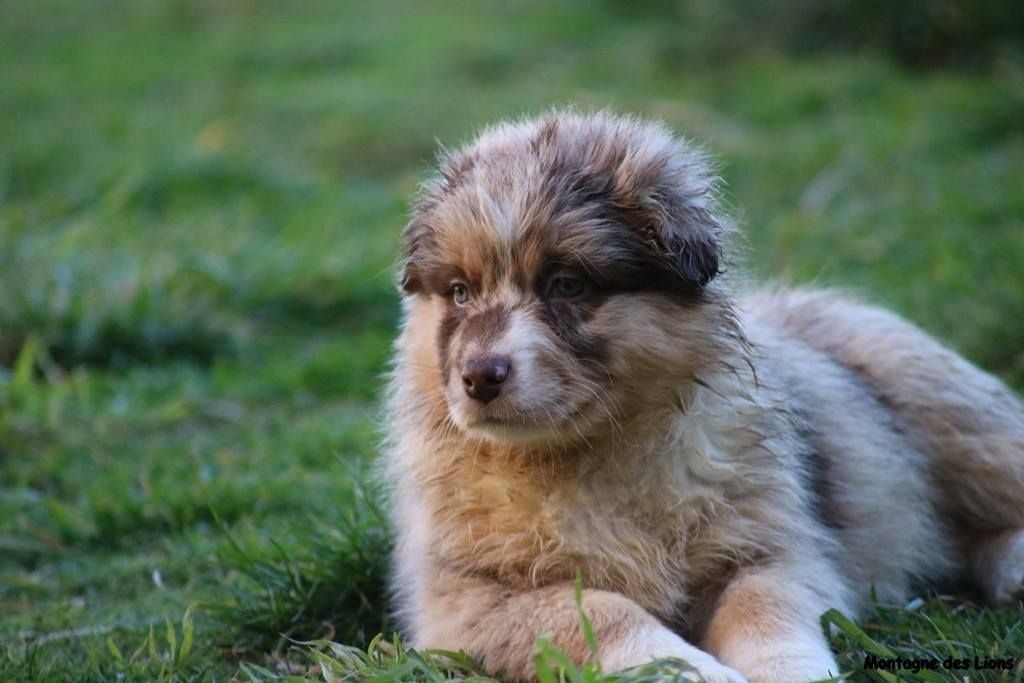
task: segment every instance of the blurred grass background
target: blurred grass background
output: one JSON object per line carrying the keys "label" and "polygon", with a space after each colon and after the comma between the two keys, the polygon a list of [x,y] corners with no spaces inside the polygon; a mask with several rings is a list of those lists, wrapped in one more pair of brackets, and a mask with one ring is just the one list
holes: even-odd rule
{"label": "blurred grass background", "polygon": [[[397,316],[392,264],[408,198],[428,169],[437,140],[457,144],[486,122],[568,104],[659,117],[715,152],[748,236],[747,264],[758,277],[844,286],[898,310],[1020,389],[1024,380],[1024,3],[944,0],[735,2],[341,2],[0,0],[0,680],[93,680],[257,676],[241,662],[283,671],[295,665],[280,634],[361,644],[388,625],[380,592],[387,541],[373,495],[360,485],[375,449],[376,402]],[[942,602],[930,618],[969,635],[993,652],[1024,655],[1021,612],[955,614]],[[888,612],[873,635],[914,653],[940,637],[933,631],[915,631]],[[187,605],[197,642],[180,657]],[[836,642],[854,666],[858,643]]]}

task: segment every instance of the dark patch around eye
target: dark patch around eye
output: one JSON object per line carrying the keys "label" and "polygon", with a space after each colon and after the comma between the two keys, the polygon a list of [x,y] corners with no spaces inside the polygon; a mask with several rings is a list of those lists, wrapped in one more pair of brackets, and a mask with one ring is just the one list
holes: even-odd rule
{"label": "dark patch around eye", "polygon": [[552,279],[564,275],[584,280],[587,284],[587,290],[581,300],[592,305],[599,305],[612,295],[634,292],[650,292],[663,294],[681,304],[695,304],[703,301],[703,291],[701,287],[680,278],[672,263],[654,252],[631,236],[615,237],[605,234],[589,256],[565,255],[552,252],[545,258],[546,265],[535,284],[535,292],[543,299],[549,299],[547,288]]}
{"label": "dark patch around eye", "polygon": [[[578,359],[594,361],[584,366],[586,372],[596,372],[608,359],[610,340],[588,333],[586,325],[603,304],[613,296],[638,292],[659,293],[682,305],[698,304],[704,296],[703,290],[683,281],[670,263],[629,236],[615,237],[605,234],[589,258],[549,252],[545,261],[546,265],[533,283],[535,293],[540,301],[541,318]],[[549,295],[548,288],[552,279],[565,275],[586,281],[586,294],[576,299],[563,299]]]}
{"label": "dark patch around eye", "polygon": [[554,300],[542,302],[541,309],[541,318],[556,335],[560,339],[567,345],[576,358],[596,361],[599,364],[604,362],[608,356],[607,340],[587,332],[584,328],[585,322],[596,308],[597,303],[591,302],[581,305],[577,303]]}
{"label": "dark patch around eye", "polygon": [[554,278],[550,281],[548,289],[549,296],[566,299],[577,299],[585,295],[588,290],[588,282],[581,278],[561,275]]}

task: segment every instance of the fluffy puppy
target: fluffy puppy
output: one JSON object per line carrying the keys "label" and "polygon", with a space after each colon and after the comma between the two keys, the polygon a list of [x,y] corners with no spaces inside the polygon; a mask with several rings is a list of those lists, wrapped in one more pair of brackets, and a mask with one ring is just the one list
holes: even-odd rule
{"label": "fluffy puppy", "polygon": [[497,676],[532,679],[535,638],[545,631],[577,661],[589,658],[573,599],[573,575],[583,572],[585,610],[592,621],[605,670],[617,670],[664,657],[682,657],[712,681],[802,682],[839,674],[818,619],[828,607],[857,615],[873,587],[882,601],[903,601],[918,587],[966,577],[995,602],[1016,599],[1024,581],[1024,410],[1004,386],[894,315],[826,292],[769,291],[743,297],[723,270],[731,229],[716,203],[716,181],[701,153],[659,125],[610,115],[555,112],[536,120],[494,126],[461,151],[441,155],[439,175],[425,184],[404,234],[402,277],[404,319],[390,380],[386,478],[392,483],[395,532],[394,589],[406,632],[416,646],[465,650]]}

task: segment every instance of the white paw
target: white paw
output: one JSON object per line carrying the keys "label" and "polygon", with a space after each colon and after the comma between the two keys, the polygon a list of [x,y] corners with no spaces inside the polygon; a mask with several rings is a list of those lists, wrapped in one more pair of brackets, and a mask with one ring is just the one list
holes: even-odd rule
{"label": "white paw", "polygon": [[690,664],[696,668],[699,675],[691,677],[691,673],[682,674],[682,680],[702,681],[705,683],[748,683],[747,679],[740,673],[713,660],[711,663],[697,664],[691,661]]}
{"label": "white paw", "polygon": [[829,680],[839,675],[839,669],[831,654],[822,654],[807,653],[792,655],[771,655],[745,660],[742,665],[744,669],[750,672],[754,683],[806,683],[812,681]]}
{"label": "white paw", "polygon": [[605,670],[611,672],[648,664],[655,660],[673,658],[682,660],[695,669],[697,674],[690,672],[681,674],[682,680],[705,681],[709,683],[747,683],[747,679],[735,670],[721,664],[711,655],[691,645],[674,633],[661,626],[647,630],[641,634],[635,634],[632,638],[611,645],[602,650],[602,663]]}
{"label": "white paw", "polygon": [[827,642],[819,631],[815,633],[809,629],[804,633],[798,633],[793,636],[768,641],[748,638],[732,640],[718,655],[721,660],[747,673],[753,683],[807,683],[811,681],[829,680],[839,675],[840,671]]}
{"label": "white paw", "polygon": [[1001,561],[996,579],[993,583],[993,598],[996,603],[1008,603],[1019,597],[1024,597],[1024,531],[1018,531],[1014,537],[1007,549],[1007,553]]}

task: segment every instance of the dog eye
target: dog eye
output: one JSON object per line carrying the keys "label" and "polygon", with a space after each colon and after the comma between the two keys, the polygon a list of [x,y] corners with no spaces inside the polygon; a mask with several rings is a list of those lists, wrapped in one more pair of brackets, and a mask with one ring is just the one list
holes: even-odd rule
{"label": "dog eye", "polygon": [[576,298],[584,294],[586,290],[586,284],[582,279],[573,277],[564,276],[560,276],[553,279],[550,284],[549,289],[550,295],[558,298],[569,299]]}
{"label": "dog eye", "polygon": [[455,304],[461,306],[465,305],[469,299],[469,291],[467,285],[460,282],[456,282],[451,284],[451,295]]}

